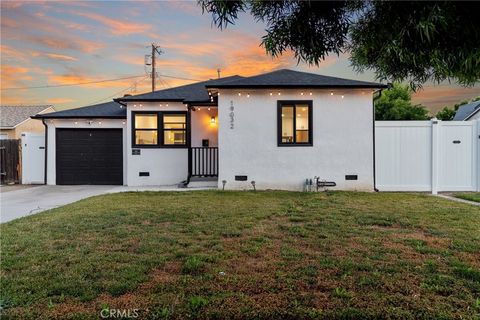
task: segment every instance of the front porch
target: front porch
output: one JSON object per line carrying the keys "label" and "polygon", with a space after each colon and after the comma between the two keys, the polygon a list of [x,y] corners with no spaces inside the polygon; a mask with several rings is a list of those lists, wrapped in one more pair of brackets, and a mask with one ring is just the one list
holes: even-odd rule
{"label": "front porch", "polygon": [[208,105],[194,106],[188,106],[188,112],[189,126],[190,130],[187,130],[188,152],[188,175],[187,180],[183,182],[183,187],[209,187],[216,186],[218,182],[218,162],[219,158],[218,141],[218,109],[216,104],[213,103]]}

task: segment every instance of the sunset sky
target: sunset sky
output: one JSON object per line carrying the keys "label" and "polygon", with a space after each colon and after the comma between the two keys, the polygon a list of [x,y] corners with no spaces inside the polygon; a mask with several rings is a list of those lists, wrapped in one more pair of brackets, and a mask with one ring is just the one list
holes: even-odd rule
{"label": "sunset sky", "polygon": [[[211,25],[211,16],[202,12],[195,2],[56,2],[1,2],[1,104],[52,104],[58,109],[78,107],[107,101],[127,93],[142,93],[150,90],[150,84],[144,64],[144,55],[149,53],[149,45],[153,42],[161,46],[164,53],[157,61],[159,80],[156,85],[158,89],[189,83],[193,81],[170,78],[175,77],[204,80],[217,77],[216,69],[220,67],[222,76],[237,74],[247,76],[282,68],[286,68],[346,78],[375,81],[373,73],[356,74],[349,65],[348,55],[328,57],[319,67],[310,67],[302,63],[298,65],[292,54],[273,59],[267,56],[263,48],[259,46],[265,27],[262,23],[257,23],[247,14],[242,15],[237,24],[222,31]],[[426,84],[423,90],[415,95],[414,101],[435,109],[439,106],[450,105],[464,99],[480,95],[480,87],[465,88],[446,83],[441,85]],[[8,88],[70,84],[131,76],[140,76],[132,79],[69,87],[13,90]]]}

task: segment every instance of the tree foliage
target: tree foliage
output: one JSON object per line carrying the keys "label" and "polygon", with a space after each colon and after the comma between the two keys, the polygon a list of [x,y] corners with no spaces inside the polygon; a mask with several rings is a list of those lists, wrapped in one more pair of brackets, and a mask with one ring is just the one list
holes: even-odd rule
{"label": "tree foliage", "polygon": [[435,2],[417,1],[405,2],[383,1],[308,1],[294,0],[272,1],[240,0],[199,0],[203,11],[212,14],[214,24],[222,29],[236,22],[241,12],[250,12],[255,19],[266,23],[266,33],[262,39],[262,44],[268,53],[275,57],[291,49],[298,60],[317,65],[330,54],[350,53],[352,65],[359,71],[369,69],[374,70],[379,79],[390,81],[409,81],[413,89],[428,80],[440,81],[453,78],[463,85],[471,85],[480,80],[480,20],[478,16],[478,4],[474,2]]}
{"label": "tree foliage", "polygon": [[428,111],[423,105],[412,105],[411,99],[412,89],[407,86],[396,83],[391,88],[382,91],[380,96],[376,97],[374,101],[375,107],[375,120],[429,120]]}

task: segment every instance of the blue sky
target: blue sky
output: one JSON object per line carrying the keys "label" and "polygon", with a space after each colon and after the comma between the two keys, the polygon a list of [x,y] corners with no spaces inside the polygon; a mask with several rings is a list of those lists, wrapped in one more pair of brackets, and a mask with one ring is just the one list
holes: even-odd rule
{"label": "blue sky", "polygon": [[[53,104],[59,109],[77,107],[107,101],[127,93],[140,93],[150,90],[150,84],[144,64],[144,55],[149,53],[148,45],[153,42],[161,46],[165,54],[158,58],[157,71],[160,76],[156,86],[160,89],[188,83],[192,81],[171,78],[167,76],[204,80],[216,77],[217,68],[222,69],[222,76],[237,74],[248,76],[281,68],[287,68],[341,77],[371,81],[375,80],[373,73],[356,74],[350,66],[347,55],[329,57],[318,67],[310,67],[303,63],[298,64],[291,53],[273,59],[266,55],[264,49],[259,46],[265,26],[256,22],[247,14],[242,15],[236,24],[222,31],[212,26],[210,14],[202,15],[202,9],[194,2],[183,1],[129,2],[101,2],[93,1],[71,2],[18,2],[2,1],[1,6],[1,24],[2,104]],[[433,108],[454,103],[460,100],[480,95],[479,87],[463,88],[453,84],[445,83],[436,87],[427,83],[423,90],[414,95],[414,101]],[[4,90],[8,88],[70,84],[125,77],[138,76],[138,78],[78,86],[44,89]]]}

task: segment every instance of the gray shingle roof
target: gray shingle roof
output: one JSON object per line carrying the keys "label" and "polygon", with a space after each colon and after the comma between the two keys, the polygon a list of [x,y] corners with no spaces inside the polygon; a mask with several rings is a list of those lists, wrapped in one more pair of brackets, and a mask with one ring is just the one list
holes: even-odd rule
{"label": "gray shingle roof", "polygon": [[214,84],[207,84],[207,88],[386,88],[387,85],[377,83],[353,80],[320,75],[316,74],[296,71],[285,69],[275,71],[224,83]]}
{"label": "gray shingle roof", "polygon": [[186,103],[197,102],[210,102],[210,97],[205,86],[211,85],[215,85],[229,82],[235,80],[242,79],[242,77],[236,75],[234,76],[226,77],[218,79],[214,79],[181,86],[138,95],[128,96],[116,99],[114,100],[123,102],[132,101],[181,101]]}
{"label": "gray shingle roof", "polygon": [[126,118],[126,108],[120,104],[116,102],[109,102],[79,108],[60,111],[52,113],[44,114],[39,114],[34,117],[37,118]]}
{"label": "gray shingle roof", "polygon": [[476,101],[471,103],[460,106],[455,115],[453,119],[455,121],[459,121],[468,120],[468,118],[477,112],[480,112],[480,101]]}
{"label": "gray shingle roof", "polygon": [[0,128],[12,128],[16,126],[22,122],[28,119],[32,116],[37,114],[53,106],[51,105],[38,105],[34,106],[0,106]]}

